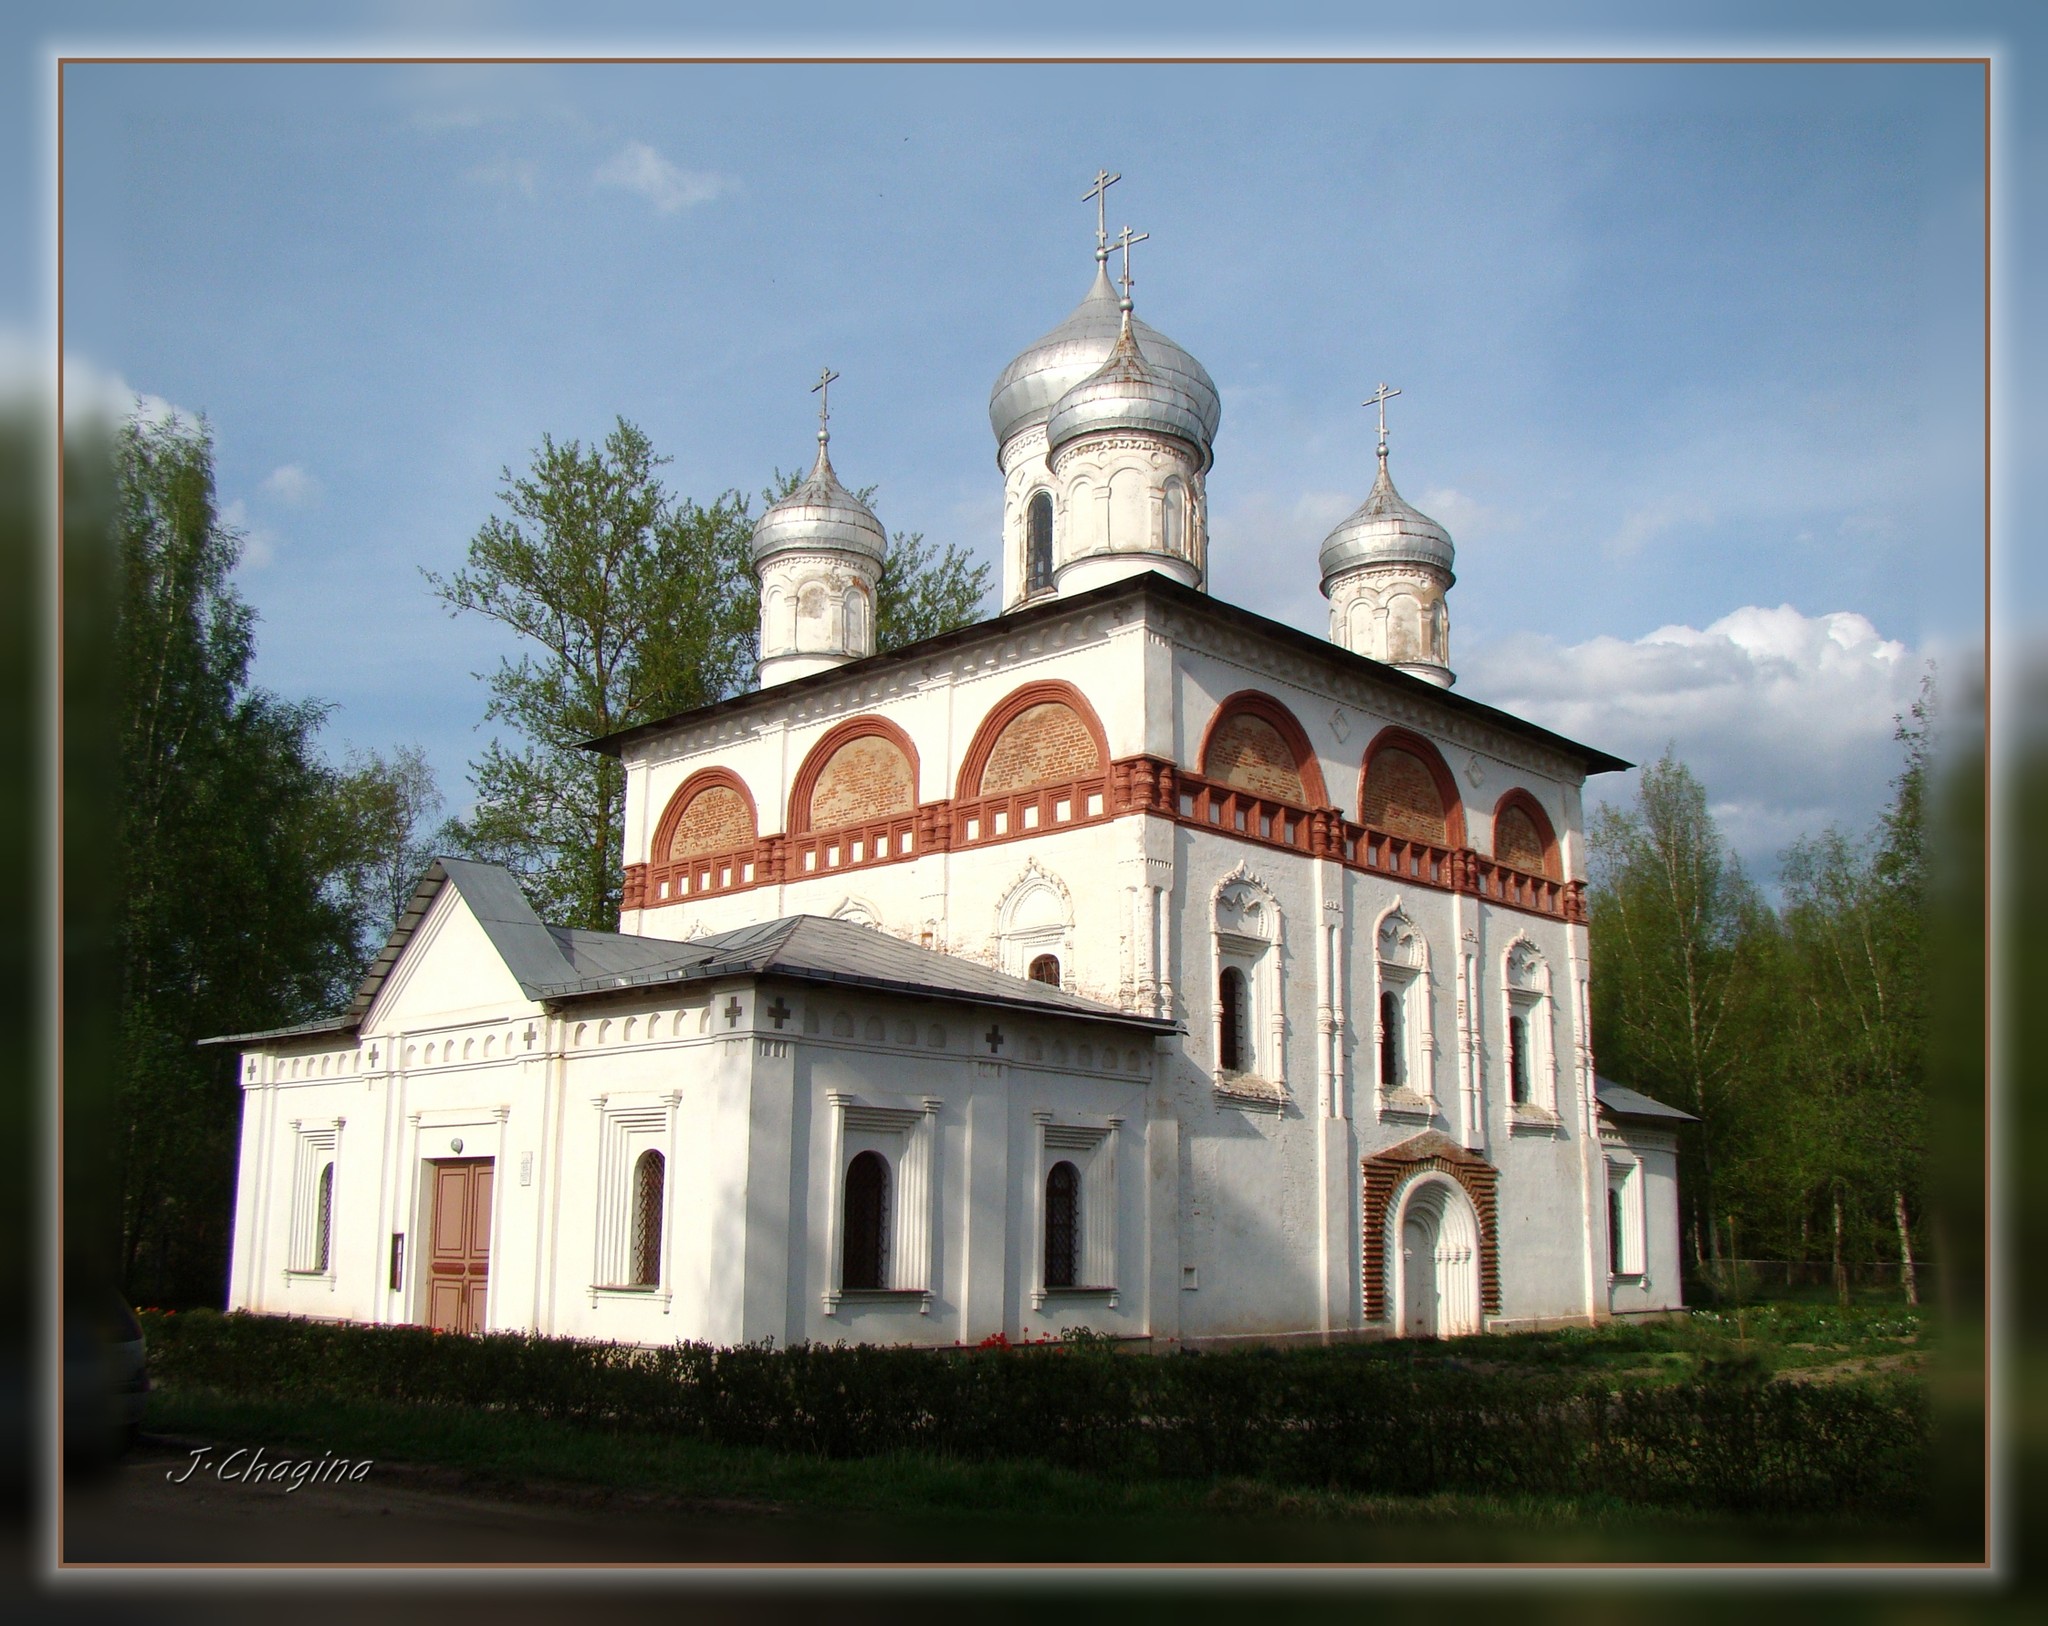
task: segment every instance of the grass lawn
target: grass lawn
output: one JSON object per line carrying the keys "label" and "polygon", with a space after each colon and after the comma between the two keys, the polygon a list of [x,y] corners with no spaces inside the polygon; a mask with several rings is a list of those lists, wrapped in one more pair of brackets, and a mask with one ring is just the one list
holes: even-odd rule
{"label": "grass lawn", "polygon": [[[232,1396],[165,1385],[153,1396],[149,1429],[177,1439],[374,1459],[383,1473],[425,1466],[453,1487],[583,1508],[616,1507],[786,1531],[790,1556],[865,1553],[888,1559],[1454,1562],[1753,1561],[1968,1559],[1922,1523],[1751,1517],[1636,1507],[1602,1498],[1371,1495],[1243,1480],[1201,1481],[1095,1476],[1032,1461],[964,1462],[908,1453],[843,1461],[645,1433],[617,1433],[506,1413],[364,1401],[309,1402]],[[1926,1357],[1925,1327],[1908,1312],[1824,1307],[1753,1308],[1673,1322],[1424,1343],[1361,1344],[1346,1352],[1361,1362],[1453,1363],[1489,1369],[1576,1369],[1615,1383],[1681,1382],[1717,1366],[1757,1367],[1784,1381],[1856,1382],[1867,1373],[1915,1370]]]}

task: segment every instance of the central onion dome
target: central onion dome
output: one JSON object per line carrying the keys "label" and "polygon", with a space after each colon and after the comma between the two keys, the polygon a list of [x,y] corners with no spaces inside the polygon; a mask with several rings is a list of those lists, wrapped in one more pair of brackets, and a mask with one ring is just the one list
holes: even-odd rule
{"label": "central onion dome", "polygon": [[1434,568],[1451,578],[1455,552],[1451,537],[1443,526],[1401,498],[1391,482],[1384,449],[1380,450],[1378,476],[1363,504],[1328,534],[1318,554],[1327,595],[1333,577],[1352,568],[1367,565],[1417,565]]}
{"label": "central onion dome", "polygon": [[750,543],[755,567],[777,555],[796,551],[850,553],[872,560],[878,568],[885,558],[887,542],[883,527],[869,507],[840,483],[827,455],[828,435],[821,429],[817,457],[812,471],[795,489],[766,509],[755,525]]}
{"label": "central onion dome", "polygon": [[[1119,297],[1106,272],[1106,254],[1098,254],[1098,273],[1087,294],[1066,319],[1016,357],[998,377],[990,397],[990,420],[999,448],[1032,426],[1045,423],[1062,397],[1101,368],[1117,344],[1122,316]],[[1131,325],[1148,367],[1155,377],[1183,397],[1200,431],[1199,444],[1206,449],[1220,425],[1220,401],[1214,382],[1200,363],[1171,339],[1135,318]]]}
{"label": "central onion dome", "polygon": [[1151,368],[1135,338],[1135,319],[1124,327],[1105,364],[1059,398],[1047,421],[1047,457],[1056,463],[1061,448],[1087,433],[1133,433],[1170,435],[1186,443],[1204,470],[1211,461],[1209,438],[1213,431],[1202,417],[1203,404],[1173,376]]}

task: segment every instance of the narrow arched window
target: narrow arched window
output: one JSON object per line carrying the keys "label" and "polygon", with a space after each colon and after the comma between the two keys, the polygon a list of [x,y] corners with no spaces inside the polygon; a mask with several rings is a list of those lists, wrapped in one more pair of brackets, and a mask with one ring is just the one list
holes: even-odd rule
{"label": "narrow arched window", "polygon": [[1163,495],[1163,511],[1164,547],[1166,552],[1178,556],[1186,552],[1186,496],[1184,487],[1177,480],[1166,483]]}
{"label": "narrow arched window", "polygon": [[330,1162],[322,1170],[319,1180],[316,1203],[315,1244],[313,1269],[323,1273],[329,1270],[331,1245],[334,1167]]}
{"label": "narrow arched window", "polygon": [[1079,1244],[1079,1177],[1072,1162],[1060,1161],[1047,1174],[1045,1197],[1045,1287],[1050,1288],[1070,1288],[1077,1285]]}
{"label": "narrow arched window", "polygon": [[1509,1025],[1509,1053],[1511,1101],[1516,1104],[1527,1104],[1531,1098],[1529,1055],[1529,1020],[1526,1013],[1517,1010],[1511,1015]]}
{"label": "narrow arched window", "polygon": [[661,1152],[651,1149],[643,1152],[636,1163],[633,1186],[634,1200],[631,1241],[632,1286],[656,1286],[660,1279],[663,1213],[665,1188],[665,1160]]}
{"label": "narrow arched window", "polygon": [[1399,991],[1385,988],[1379,996],[1379,1008],[1381,1035],[1380,1059],[1380,1082],[1383,1090],[1391,1091],[1400,1088],[1404,1080],[1403,1055],[1403,1008]]}
{"label": "narrow arched window", "polygon": [[1610,1182],[1608,1189],[1608,1236],[1611,1275],[1621,1275],[1624,1271],[1625,1247],[1623,1191],[1619,1185]]}
{"label": "narrow arched window", "polygon": [[844,1204],[844,1231],[842,1285],[848,1290],[881,1289],[886,1285],[886,1267],[889,1170],[884,1157],[873,1151],[862,1151],[852,1161],[847,1171]]}
{"label": "narrow arched window", "polygon": [[1042,954],[1035,957],[1029,964],[1027,975],[1030,980],[1055,987],[1061,986],[1061,969],[1058,957],[1052,954]]}
{"label": "narrow arched window", "polygon": [[1050,494],[1041,491],[1032,498],[1027,510],[1027,592],[1036,592],[1053,586],[1053,508]]}
{"label": "narrow arched window", "polygon": [[1247,1071],[1248,1049],[1248,991],[1246,977],[1238,967],[1225,967],[1219,977],[1219,1067],[1226,1072]]}

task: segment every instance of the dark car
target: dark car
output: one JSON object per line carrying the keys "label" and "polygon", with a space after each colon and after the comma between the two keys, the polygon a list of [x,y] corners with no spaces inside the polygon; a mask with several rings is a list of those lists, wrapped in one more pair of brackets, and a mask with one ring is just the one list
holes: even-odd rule
{"label": "dark car", "polygon": [[111,1290],[66,1306],[63,1324],[63,1389],[64,1451],[68,1462],[90,1465],[115,1460],[134,1442],[144,1417],[149,1391],[143,1330],[131,1308]]}

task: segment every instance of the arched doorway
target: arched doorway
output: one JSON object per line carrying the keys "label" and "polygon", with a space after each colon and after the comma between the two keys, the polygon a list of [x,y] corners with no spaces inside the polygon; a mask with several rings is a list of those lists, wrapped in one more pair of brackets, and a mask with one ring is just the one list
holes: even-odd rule
{"label": "arched doorway", "polygon": [[1404,1337],[1452,1337],[1480,1331],[1479,1223],[1470,1199],[1457,1182],[1434,1172],[1416,1177],[1395,1207],[1393,1237],[1396,1274],[1397,1335]]}

